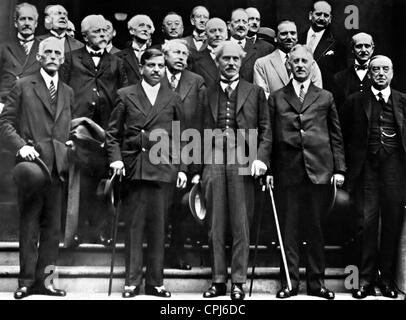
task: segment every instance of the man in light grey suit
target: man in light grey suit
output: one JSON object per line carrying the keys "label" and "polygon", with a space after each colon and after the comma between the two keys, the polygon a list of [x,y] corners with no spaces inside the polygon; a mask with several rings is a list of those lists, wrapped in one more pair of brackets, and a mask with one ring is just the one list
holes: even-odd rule
{"label": "man in light grey suit", "polygon": [[[277,47],[279,48],[270,54],[258,59],[255,63],[254,68],[254,84],[258,85],[264,89],[267,97],[273,92],[280,89],[285,86],[290,82],[291,78],[290,66],[287,62],[290,50],[296,45],[298,40],[297,35],[297,28],[295,23],[291,21],[286,20],[281,22],[280,22],[277,28]],[[313,62],[310,75],[311,82],[318,87],[322,88],[322,78],[320,70],[316,62]]]}

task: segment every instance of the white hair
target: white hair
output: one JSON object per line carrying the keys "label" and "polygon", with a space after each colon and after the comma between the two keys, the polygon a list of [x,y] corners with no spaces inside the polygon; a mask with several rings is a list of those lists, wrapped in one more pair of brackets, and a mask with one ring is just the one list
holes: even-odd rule
{"label": "white hair", "polygon": [[45,46],[52,43],[54,45],[61,51],[63,57],[64,53],[64,39],[59,39],[55,37],[49,37],[40,42],[38,50],[38,55],[43,55]]}
{"label": "white hair", "polygon": [[106,25],[106,21],[104,17],[101,15],[89,15],[84,18],[81,23],[81,30],[82,34],[87,33],[87,32],[94,24],[101,23],[105,25]]}
{"label": "white hair", "polygon": [[154,33],[155,29],[153,22],[149,16],[141,14],[137,15],[136,15],[129,20],[127,25],[129,30],[134,28],[138,26],[141,22],[141,21],[145,21],[150,24],[152,28],[151,29],[152,33]]}
{"label": "white hair", "polygon": [[162,52],[165,54],[167,54],[167,52],[175,47],[176,49],[179,44],[185,46],[189,55],[189,48],[187,42],[183,39],[174,39],[167,41],[163,46],[162,48]]}

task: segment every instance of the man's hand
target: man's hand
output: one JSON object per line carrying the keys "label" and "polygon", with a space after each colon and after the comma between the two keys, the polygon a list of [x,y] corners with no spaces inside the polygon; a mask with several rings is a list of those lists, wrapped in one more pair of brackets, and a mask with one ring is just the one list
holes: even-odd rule
{"label": "man's hand", "polygon": [[113,175],[115,173],[117,175],[122,176],[120,175],[125,176],[125,172],[124,163],[121,161],[116,161],[110,164],[110,167],[113,171]]}
{"label": "man's hand", "polygon": [[28,145],[24,145],[18,152],[19,156],[25,160],[28,161],[33,161],[37,158],[39,157],[39,153],[36,151],[34,147]]}
{"label": "man's hand", "polygon": [[[274,188],[274,181],[273,176],[269,176],[263,177],[260,179],[260,184],[262,187],[262,191],[265,191],[267,188],[269,191],[269,188]],[[265,181],[265,185],[264,183]]]}
{"label": "man's hand", "polygon": [[257,178],[265,174],[267,170],[267,166],[262,161],[258,160],[254,160],[252,164],[251,171],[251,175]]}
{"label": "man's hand", "polygon": [[69,140],[66,142],[65,141],[65,145],[73,151],[77,150],[76,149],[76,144],[73,142],[75,141]]}
{"label": "man's hand", "polygon": [[341,187],[344,183],[345,178],[344,177],[342,174],[334,174],[331,180],[331,183],[336,183],[337,187]]}
{"label": "man's hand", "polygon": [[199,174],[197,174],[192,178],[191,183],[194,184],[198,184],[200,182],[200,178],[201,178]]}
{"label": "man's hand", "polygon": [[184,189],[186,187],[187,183],[187,177],[185,173],[183,172],[178,172],[177,183],[176,182],[176,187],[180,189]]}

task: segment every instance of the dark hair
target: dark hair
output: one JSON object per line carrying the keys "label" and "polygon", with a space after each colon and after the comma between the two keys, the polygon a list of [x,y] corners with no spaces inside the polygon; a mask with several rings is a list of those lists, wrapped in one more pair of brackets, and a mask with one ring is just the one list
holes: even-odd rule
{"label": "dark hair", "polygon": [[153,49],[147,49],[142,55],[140,60],[140,64],[143,65],[147,62],[146,61],[151,59],[152,58],[160,56],[164,57],[164,54],[160,50],[151,48]]}

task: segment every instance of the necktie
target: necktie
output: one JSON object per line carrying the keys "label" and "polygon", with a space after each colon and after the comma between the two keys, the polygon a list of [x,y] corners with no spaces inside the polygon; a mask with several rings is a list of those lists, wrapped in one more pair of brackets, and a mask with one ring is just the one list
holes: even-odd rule
{"label": "necktie", "polygon": [[51,104],[54,104],[56,101],[56,88],[55,88],[53,80],[51,80],[49,89],[51,100]]}
{"label": "necktie", "polygon": [[300,87],[299,99],[301,103],[303,103],[305,98],[304,86],[303,83]]}
{"label": "necktie", "polygon": [[243,44],[241,40],[237,42],[239,43],[238,44],[242,47],[243,47]]}
{"label": "necktie", "polygon": [[308,46],[314,54],[315,49],[316,35],[317,34],[313,33],[309,41]]}
{"label": "necktie", "polygon": [[22,42],[21,44],[23,48],[26,55],[30,54],[29,53],[29,49],[28,42]]}
{"label": "necktie", "polygon": [[247,35],[246,39],[247,39],[253,43],[254,44],[255,44],[256,38],[256,36],[248,37]]}
{"label": "necktie", "polygon": [[378,101],[383,107],[386,103],[385,100],[383,98],[382,92],[380,92],[377,94],[378,100]]}
{"label": "necktie", "polygon": [[176,76],[172,74],[171,77],[170,81],[171,87],[172,90],[175,91],[177,87],[177,81]]}
{"label": "necktie", "polygon": [[225,89],[225,92],[228,98],[229,100],[234,90],[232,88],[230,83]]}
{"label": "necktie", "polygon": [[193,33],[194,40],[198,42],[202,42],[206,40],[207,38],[206,34],[205,33],[204,31],[202,34]]}
{"label": "necktie", "polygon": [[286,54],[285,59],[285,67],[287,71],[287,72],[289,79],[291,75],[291,71],[290,66],[288,62],[289,56],[290,55]]}

